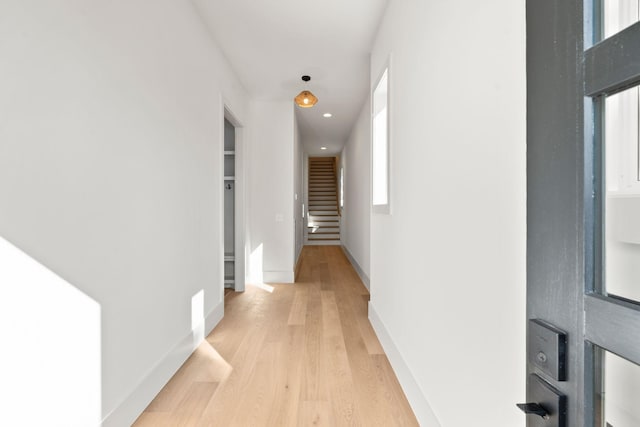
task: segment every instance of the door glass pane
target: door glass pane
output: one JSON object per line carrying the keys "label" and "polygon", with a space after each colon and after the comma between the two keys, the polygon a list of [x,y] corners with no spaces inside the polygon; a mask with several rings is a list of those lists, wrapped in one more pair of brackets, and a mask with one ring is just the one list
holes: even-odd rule
{"label": "door glass pane", "polygon": [[602,362],[603,376],[602,389],[599,398],[602,407],[603,419],[602,425],[608,427],[640,427],[640,366],[609,352],[602,350]]}
{"label": "door glass pane", "polygon": [[607,38],[617,33],[640,20],[639,13],[639,0],[603,0],[603,38]]}
{"label": "door glass pane", "polygon": [[639,89],[635,87],[608,97],[605,102],[605,125],[604,146],[606,190],[604,217],[604,240],[605,244],[604,267],[604,286],[606,294],[633,300],[640,301],[640,206],[639,129]]}

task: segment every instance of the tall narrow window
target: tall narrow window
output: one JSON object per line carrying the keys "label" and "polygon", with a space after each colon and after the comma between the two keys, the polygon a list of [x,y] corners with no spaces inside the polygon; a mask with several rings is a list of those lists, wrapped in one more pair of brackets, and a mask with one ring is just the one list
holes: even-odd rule
{"label": "tall narrow window", "polygon": [[372,96],[373,101],[372,120],[372,202],[374,212],[383,213],[389,213],[390,196],[389,191],[389,115],[388,111],[389,97],[389,89],[388,68],[386,68],[379,79]]}

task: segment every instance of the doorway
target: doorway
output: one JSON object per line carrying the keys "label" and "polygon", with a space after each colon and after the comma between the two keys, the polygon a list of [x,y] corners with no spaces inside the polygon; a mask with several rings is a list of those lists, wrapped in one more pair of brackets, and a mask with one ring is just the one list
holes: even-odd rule
{"label": "doorway", "polygon": [[222,155],[223,161],[222,169],[223,191],[222,216],[223,230],[223,272],[224,288],[240,292],[245,290],[245,263],[244,226],[245,222],[244,201],[244,171],[242,158],[242,126],[229,109],[225,107],[223,122],[223,151]]}
{"label": "doorway", "polygon": [[341,245],[340,228],[341,213],[338,174],[338,157],[308,157],[308,164],[307,190],[308,198],[308,218],[306,236],[306,245]]}
{"label": "doorway", "polygon": [[640,391],[640,279],[640,213],[640,173],[638,151],[638,85],[640,81],[640,30],[637,1],[559,0],[527,0],[527,378],[527,403],[520,408],[527,412],[527,426],[562,426],[627,427],[640,425],[640,413],[637,402]]}

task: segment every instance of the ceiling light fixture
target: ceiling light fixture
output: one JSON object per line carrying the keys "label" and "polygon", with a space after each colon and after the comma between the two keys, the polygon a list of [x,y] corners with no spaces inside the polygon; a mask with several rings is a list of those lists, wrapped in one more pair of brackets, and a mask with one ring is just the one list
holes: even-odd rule
{"label": "ceiling light fixture", "polygon": [[[304,90],[293,99],[299,107],[306,108],[310,108],[314,106],[318,102],[318,98],[309,91],[308,90]],[[311,77],[307,75],[303,75],[302,78],[303,81],[306,82],[310,81]]]}
{"label": "ceiling light fixture", "polygon": [[332,117],[332,114],[330,113],[325,113],[324,112],[323,117],[328,118]]}
{"label": "ceiling light fixture", "polygon": [[327,150],[327,147],[323,146],[319,148],[321,148],[321,150]]}

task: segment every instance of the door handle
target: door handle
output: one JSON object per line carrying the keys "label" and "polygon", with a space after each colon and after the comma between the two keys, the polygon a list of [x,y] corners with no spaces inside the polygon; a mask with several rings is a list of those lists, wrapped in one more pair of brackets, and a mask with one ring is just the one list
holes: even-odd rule
{"label": "door handle", "polygon": [[549,414],[546,409],[537,403],[520,403],[515,405],[526,414],[530,414],[537,415],[541,417],[546,420],[550,419],[549,418]]}

